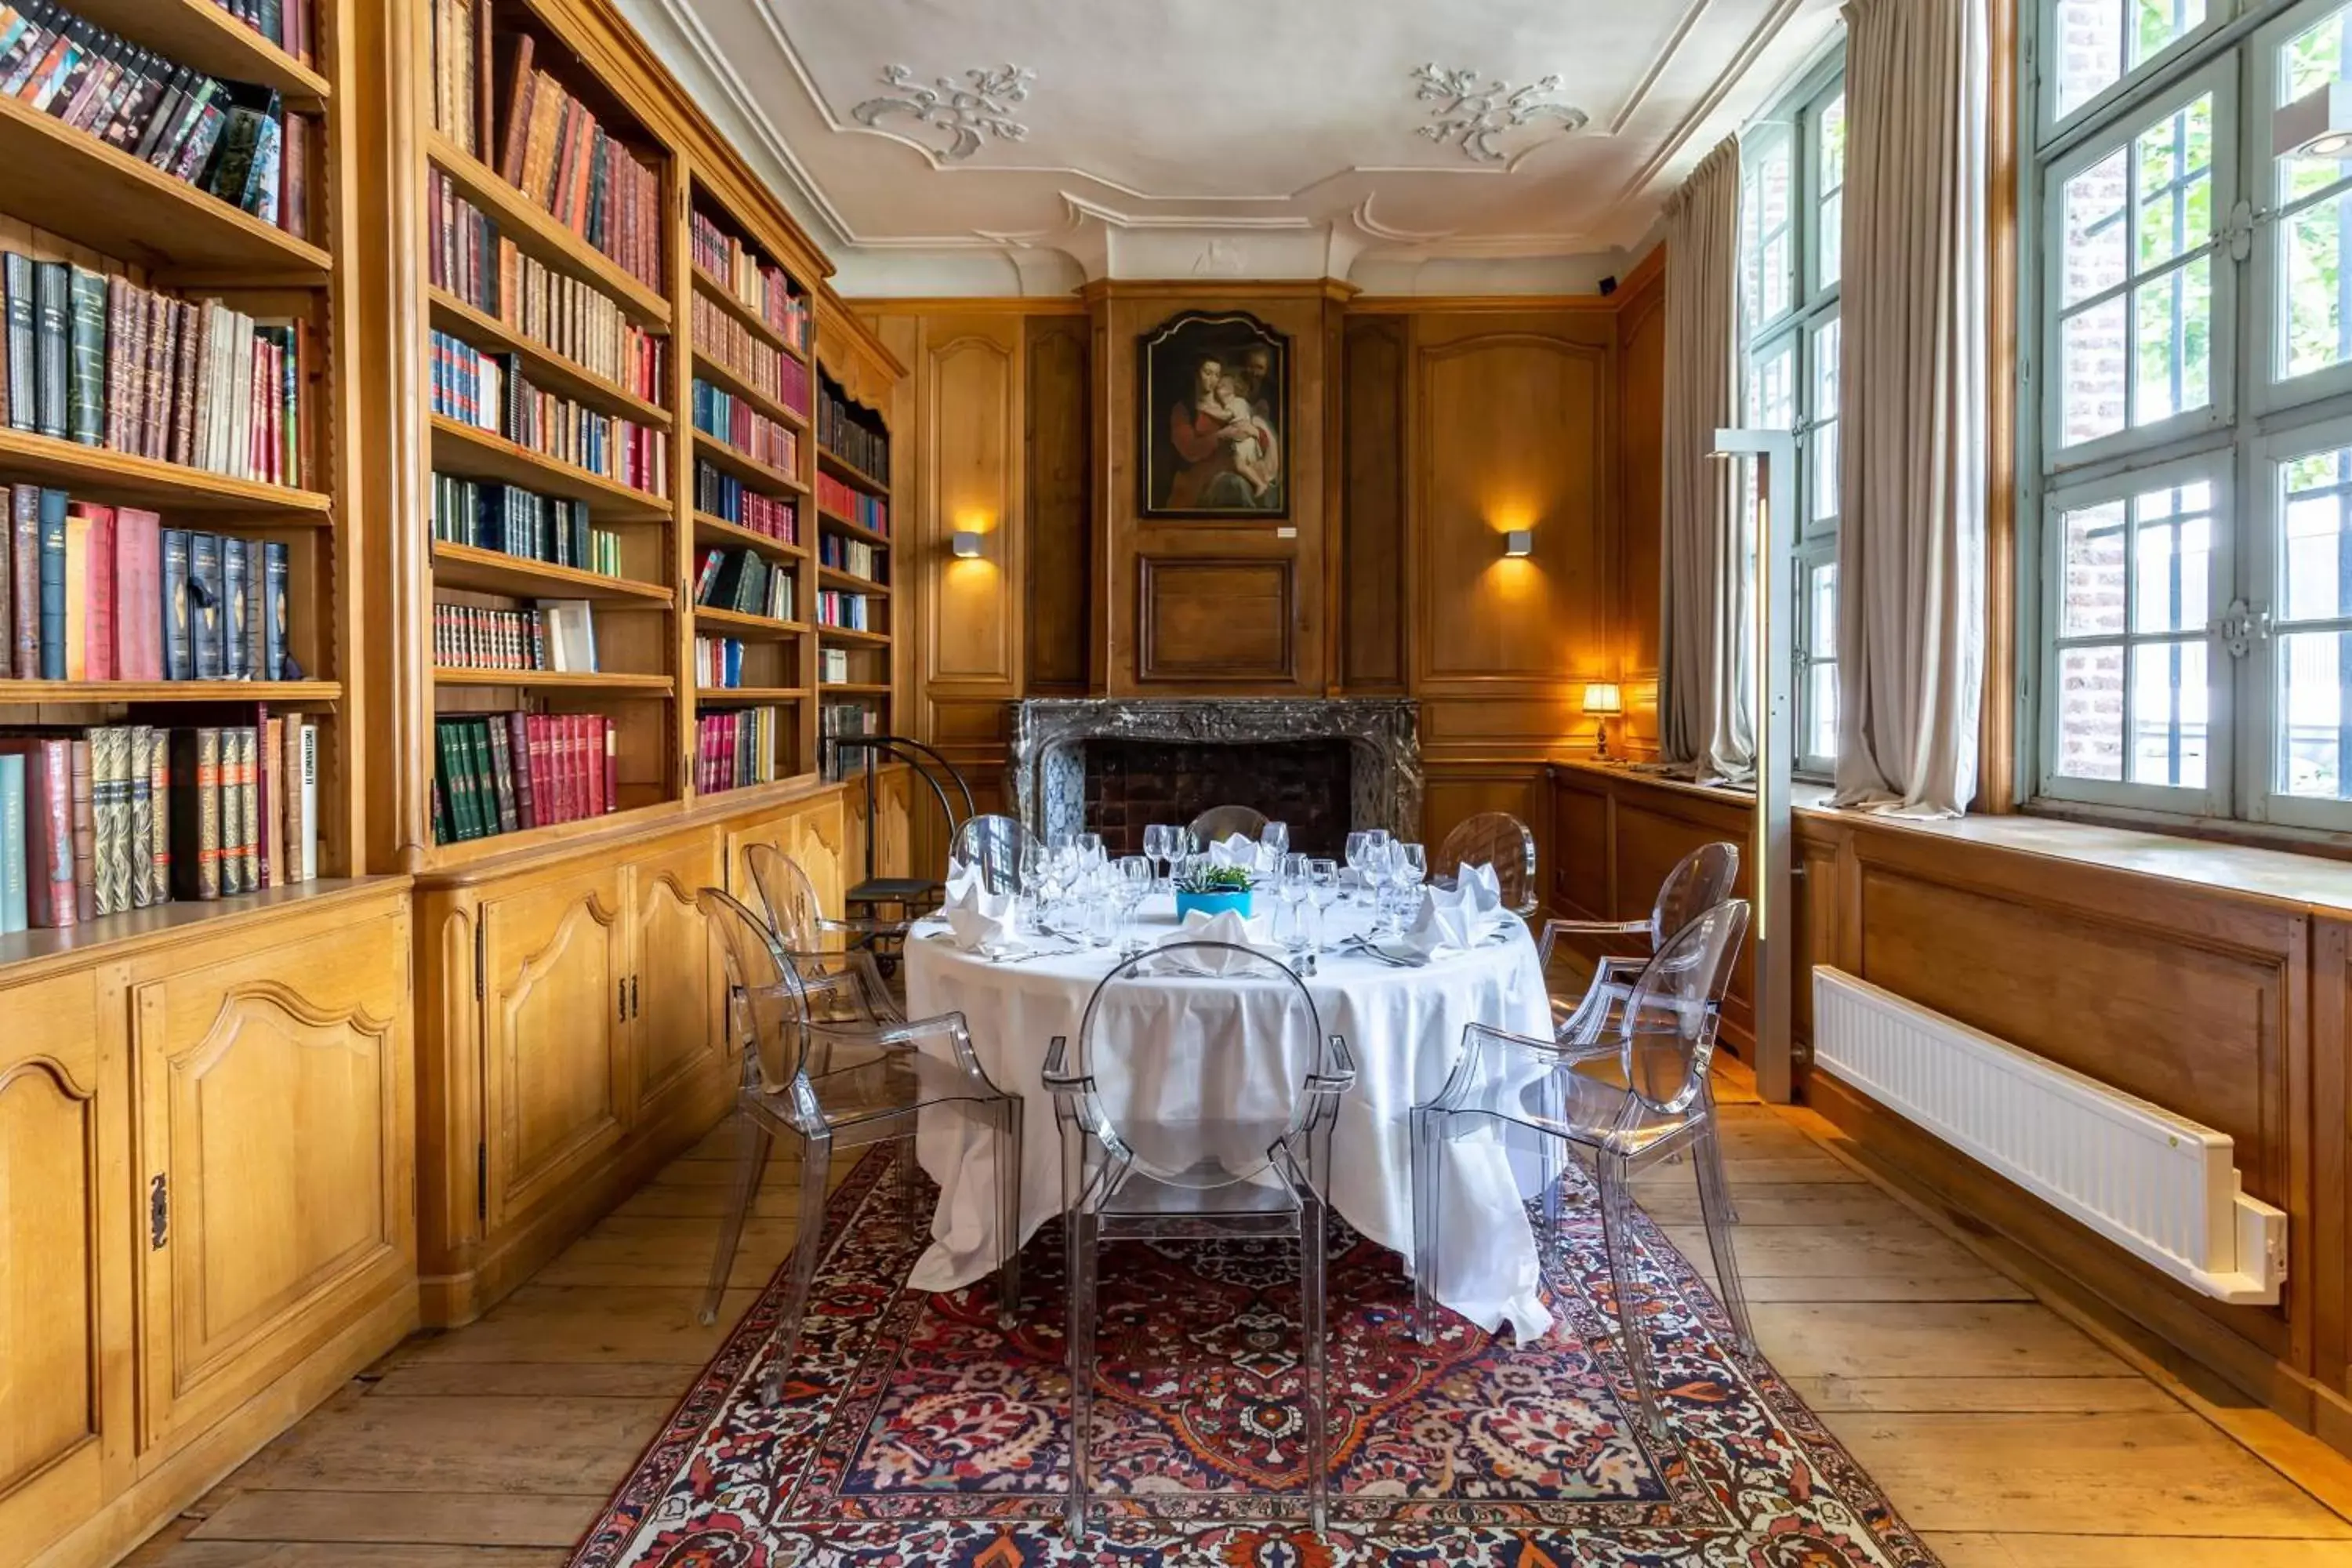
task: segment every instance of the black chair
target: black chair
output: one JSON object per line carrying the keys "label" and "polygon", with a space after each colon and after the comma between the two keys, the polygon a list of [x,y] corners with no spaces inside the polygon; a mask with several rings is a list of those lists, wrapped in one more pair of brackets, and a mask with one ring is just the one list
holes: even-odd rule
{"label": "black chair", "polygon": [[884,975],[894,972],[908,929],[918,920],[937,910],[945,901],[943,877],[883,877],[877,872],[878,835],[876,831],[878,769],[886,760],[905,763],[928,789],[945,819],[950,841],[976,810],[968,781],[950,761],[924,743],[893,734],[830,737],[835,776],[853,752],[861,754],[867,824],[864,876],[844,894],[844,914],[861,930],[856,942],[871,952]]}

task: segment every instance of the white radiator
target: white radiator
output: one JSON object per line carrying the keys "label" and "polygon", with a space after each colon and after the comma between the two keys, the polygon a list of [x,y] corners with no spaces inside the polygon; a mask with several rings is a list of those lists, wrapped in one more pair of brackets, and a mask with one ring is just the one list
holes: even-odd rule
{"label": "white radiator", "polygon": [[1816,967],[1814,980],[1813,1065],[1853,1086],[2149,1263],[2210,1297],[2231,1303],[2275,1304],[2286,1270],[2287,1215],[2241,1191],[2230,1138],[1830,967]]}

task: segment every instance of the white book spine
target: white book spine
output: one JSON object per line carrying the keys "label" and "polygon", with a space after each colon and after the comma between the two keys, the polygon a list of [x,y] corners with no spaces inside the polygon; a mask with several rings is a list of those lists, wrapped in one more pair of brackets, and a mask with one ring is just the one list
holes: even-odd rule
{"label": "white book spine", "polygon": [[308,722],[299,728],[299,788],[301,833],[297,857],[301,881],[317,879],[318,744],[318,727]]}

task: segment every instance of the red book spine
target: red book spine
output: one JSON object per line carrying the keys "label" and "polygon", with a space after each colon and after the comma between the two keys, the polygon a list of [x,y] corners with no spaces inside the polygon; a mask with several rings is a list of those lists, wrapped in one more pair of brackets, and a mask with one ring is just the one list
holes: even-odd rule
{"label": "red book spine", "polygon": [[163,611],[160,583],[160,519],[155,512],[122,507],[115,516],[115,582],[117,610],[114,619],[115,679],[131,681],[157,681],[163,679],[162,645]]}
{"label": "red book spine", "polygon": [[571,782],[574,818],[583,818],[593,814],[589,800],[589,779],[586,742],[587,728],[584,715],[572,715],[565,718],[570,754]]}
{"label": "red book spine", "polygon": [[602,778],[602,810],[608,815],[617,811],[617,732],[612,719],[600,717],[595,723],[600,734],[598,753],[599,768]]}
{"label": "red book spine", "polygon": [[74,879],[70,742],[62,739],[23,742],[6,748],[26,754],[26,886],[29,926],[54,929],[78,925],[79,912]]}
{"label": "red book spine", "polygon": [[555,797],[552,773],[549,764],[549,749],[546,721],[543,715],[529,715],[527,726],[530,738],[529,760],[538,808],[542,825],[562,821],[560,802]]}
{"label": "red book spine", "polygon": [[86,678],[94,681],[118,679],[114,658],[117,584],[115,571],[115,517],[111,509],[93,506],[83,509],[90,521],[85,582],[84,658]]}
{"label": "red book spine", "polygon": [[526,831],[540,825],[536,805],[535,775],[528,734],[528,715],[517,711],[506,715],[509,752],[509,767],[514,780],[519,826]]}

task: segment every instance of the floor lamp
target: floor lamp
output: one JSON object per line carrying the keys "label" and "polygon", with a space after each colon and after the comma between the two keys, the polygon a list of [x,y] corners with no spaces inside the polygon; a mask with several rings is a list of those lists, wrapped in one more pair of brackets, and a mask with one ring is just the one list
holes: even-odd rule
{"label": "floor lamp", "polygon": [[1756,804],[1752,842],[1755,973],[1753,1033],[1758,1092],[1765,1100],[1786,1103],[1793,1098],[1791,1015],[1794,951],[1790,787],[1793,750],[1792,618],[1796,612],[1793,581],[1795,438],[1789,431],[1723,427],[1716,432],[1712,454],[1724,460],[1753,459],[1759,500],[1749,657],[1751,709],[1756,720]]}

